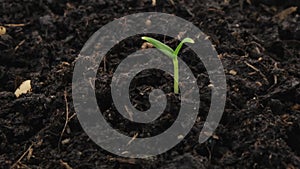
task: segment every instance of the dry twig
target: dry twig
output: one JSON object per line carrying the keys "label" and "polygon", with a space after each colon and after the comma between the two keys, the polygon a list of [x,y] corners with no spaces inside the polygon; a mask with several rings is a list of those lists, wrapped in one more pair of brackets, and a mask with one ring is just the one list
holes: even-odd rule
{"label": "dry twig", "polygon": [[257,68],[246,61],[243,62],[247,65],[247,66],[251,68],[260,74],[266,82],[268,85],[269,83],[269,82],[266,76]]}
{"label": "dry twig", "polygon": [[33,145],[32,143],[29,147],[21,156],[10,168],[10,169],[14,169],[21,161],[32,148],[33,146]]}
{"label": "dry twig", "polygon": [[138,134],[137,132],[127,144],[128,145],[129,145],[137,138]]}
{"label": "dry twig", "polygon": [[6,27],[23,27],[29,24],[30,23],[25,23],[21,24],[5,24]]}
{"label": "dry twig", "polygon": [[63,135],[67,127],[69,121],[74,117],[75,117],[75,113],[71,116],[69,116],[69,110],[67,97],[67,93],[68,92],[64,91],[64,96],[66,111],[66,118],[65,122],[64,127],[60,135],[59,141],[58,144],[58,149],[60,149],[60,146]]}
{"label": "dry twig", "polygon": [[23,45],[25,41],[25,39],[23,40],[16,46],[14,50],[17,51],[21,45]]}
{"label": "dry twig", "polygon": [[68,163],[63,161],[64,160],[60,160],[60,162],[61,166],[65,168],[66,169],[72,169],[72,168]]}

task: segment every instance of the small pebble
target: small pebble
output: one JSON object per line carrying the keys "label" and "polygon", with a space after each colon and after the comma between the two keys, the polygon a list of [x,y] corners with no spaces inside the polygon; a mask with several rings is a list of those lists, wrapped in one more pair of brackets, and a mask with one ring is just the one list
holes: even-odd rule
{"label": "small pebble", "polygon": [[150,26],[151,24],[151,20],[147,19],[145,23],[147,25],[145,26]]}
{"label": "small pebble", "polygon": [[0,35],[2,35],[6,34],[6,28],[4,26],[0,26]]}

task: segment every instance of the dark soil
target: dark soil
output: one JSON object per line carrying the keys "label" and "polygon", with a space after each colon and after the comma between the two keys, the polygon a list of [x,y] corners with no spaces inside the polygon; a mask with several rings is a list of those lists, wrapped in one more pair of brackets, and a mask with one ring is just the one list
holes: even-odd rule
{"label": "dark soil", "polygon": [[[84,0],[80,1],[36,0],[17,1],[5,0],[0,4],[0,24],[6,27],[7,33],[0,38],[0,168],[131,168],[178,168],[182,169],[205,168],[300,168],[300,19],[300,0],[208,0],[174,1],[174,6],[171,0],[158,1],[155,7],[150,0]],[[149,11],[164,12],[176,15],[192,22],[208,35],[215,46],[225,69],[228,89],[226,107],[220,124],[212,137],[203,144],[198,144],[198,136],[205,120],[205,115],[209,109],[210,99],[209,79],[201,62],[190,56],[192,52],[184,49],[180,56],[191,68],[197,76],[202,99],[199,118],[189,135],[179,144],[170,151],[149,159],[131,159],[119,157],[105,151],[92,142],[82,129],[75,115],[70,120],[61,138],[66,119],[67,105],[70,118],[75,112],[72,103],[71,91],[72,73],[76,58],[84,44],[93,33],[106,24],[115,19],[129,14]],[[114,107],[111,99],[109,86],[114,69],[129,54],[140,49],[143,42],[138,36],[121,42],[108,55],[106,64],[102,63],[99,69],[96,90],[98,99],[105,103],[100,106],[108,120],[115,128],[131,136],[138,132],[140,138],[158,134],[170,126],[177,115],[165,112],[153,126],[143,126],[122,119]],[[170,94],[169,99],[176,105],[180,99],[172,94],[172,77],[160,71],[149,70],[138,74],[131,85],[131,101],[141,110],[149,108],[148,94],[150,89],[159,88]],[[32,91],[16,99],[14,92],[24,80],[32,80]],[[277,14],[290,7],[298,7],[297,11],[281,18]],[[179,42],[168,39],[166,43],[174,47]],[[178,106],[169,107],[170,111],[178,112]],[[139,127],[146,128],[142,131]]]}

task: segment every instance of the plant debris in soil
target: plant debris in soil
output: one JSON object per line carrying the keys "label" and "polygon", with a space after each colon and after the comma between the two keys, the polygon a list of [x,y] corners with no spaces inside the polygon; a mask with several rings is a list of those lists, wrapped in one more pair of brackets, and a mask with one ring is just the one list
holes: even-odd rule
{"label": "plant debris in soil", "polygon": [[[159,1],[149,0],[90,0],[72,1],[44,0],[10,1],[2,1],[0,7],[0,156],[0,168],[150,168],[265,168],[300,168],[300,21],[300,0],[201,0],[182,1],[172,0]],[[201,96],[201,106],[199,112],[199,118],[188,136],[177,146],[165,153],[148,159],[139,159],[121,158],[98,147],[81,128],[72,104],[71,91],[72,76],[75,60],[84,44],[93,33],[106,24],[117,18],[130,14],[149,11],[173,14],[191,22],[202,30],[209,38],[215,47],[224,66],[227,80],[227,94],[226,107],[220,124],[212,137],[203,144],[198,144],[198,137],[210,106],[210,94],[209,79],[203,64],[193,56],[193,51],[183,50],[179,56],[188,64],[197,77]],[[116,45],[107,56],[107,60],[101,63],[97,74],[96,89],[97,99],[103,103],[100,108],[107,120],[119,130],[133,137],[146,137],[158,134],[172,124],[177,115],[171,111],[178,112],[179,107],[171,107],[152,125],[140,126],[120,117],[113,104],[110,94],[110,84],[113,72],[118,64],[129,54],[140,49],[144,42],[138,37],[132,37]],[[149,108],[148,94],[154,88],[163,89],[167,94],[172,91],[172,77],[160,71],[149,70],[142,72],[135,77],[130,88],[132,101],[141,111]],[[13,92],[26,80],[31,80],[31,92],[25,92],[17,98]],[[157,36],[173,48],[179,42]],[[169,99],[176,104],[180,99],[171,94]]]}

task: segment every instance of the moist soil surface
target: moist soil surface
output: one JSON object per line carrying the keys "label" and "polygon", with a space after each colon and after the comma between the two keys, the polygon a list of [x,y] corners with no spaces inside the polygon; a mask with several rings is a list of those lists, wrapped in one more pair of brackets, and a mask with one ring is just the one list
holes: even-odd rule
{"label": "moist soil surface", "polygon": [[[42,0],[13,1],[5,0],[0,4],[0,24],[6,28],[6,33],[0,37],[0,168],[155,168],[178,168],[182,169],[207,168],[300,168],[300,16],[300,0],[222,0],[182,1],[172,0],[158,1],[153,5],[151,0],[90,0],[74,1]],[[205,33],[216,49],[223,64],[227,82],[227,93],[226,106],[220,123],[212,137],[202,144],[198,144],[198,138],[210,106],[211,86],[206,70],[201,61],[196,58],[193,52],[186,47],[180,52],[179,57],[188,64],[197,79],[201,97],[201,104],[197,121],[188,135],[174,148],[160,155],[144,159],[122,158],[106,151],[93,142],[83,130],[78,120],[72,103],[71,90],[74,65],[77,57],[88,38],[101,27],[117,18],[130,14],[149,11],[173,14],[191,22]],[[98,69],[95,91],[102,113],[111,126],[122,133],[132,137],[146,137],[158,135],[171,126],[178,114],[180,97],[173,94],[173,78],[165,72],[157,70],[145,70],[136,75],[130,86],[131,103],[139,110],[150,109],[149,94],[153,89],[162,89],[166,94],[169,101],[164,113],[153,123],[146,125],[132,122],[119,114],[112,101],[110,83],[114,72],[119,63],[131,53],[141,49],[143,42],[138,35],[121,41],[110,51]],[[31,80],[31,92],[15,97],[14,92],[24,80]],[[152,35],[172,47],[178,45],[178,40],[158,35]]]}

